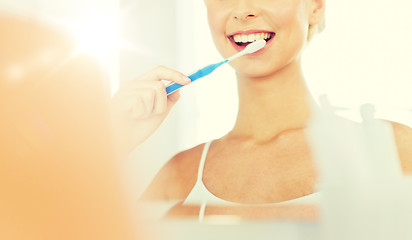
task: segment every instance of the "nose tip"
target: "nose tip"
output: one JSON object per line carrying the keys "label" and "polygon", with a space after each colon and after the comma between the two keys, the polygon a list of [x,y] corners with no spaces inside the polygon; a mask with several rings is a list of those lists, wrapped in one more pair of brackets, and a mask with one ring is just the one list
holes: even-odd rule
{"label": "nose tip", "polygon": [[245,13],[241,14],[235,14],[234,17],[236,20],[247,20],[253,18],[254,18],[258,15],[254,14],[248,13]]}
{"label": "nose tip", "polygon": [[236,9],[233,13],[233,15],[234,19],[239,20],[246,21],[246,20],[255,18],[258,16],[258,12],[255,8],[247,7],[248,8]]}
{"label": "nose tip", "polygon": [[232,4],[232,9],[233,19],[237,20],[244,21],[251,19],[253,19],[259,16],[261,10],[260,5],[253,0],[236,0],[236,2]]}

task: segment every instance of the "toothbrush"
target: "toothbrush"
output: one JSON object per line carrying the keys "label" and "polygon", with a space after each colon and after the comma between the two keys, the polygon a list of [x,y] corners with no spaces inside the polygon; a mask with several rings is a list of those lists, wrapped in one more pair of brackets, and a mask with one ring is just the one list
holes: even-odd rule
{"label": "toothbrush", "polygon": [[[198,79],[208,75],[211,73],[220,66],[235,59],[244,55],[249,54],[256,52],[264,47],[266,43],[266,41],[262,39],[260,39],[248,45],[247,45],[245,49],[230,57],[218,63],[209,65],[188,76],[191,80],[192,82]],[[174,83],[166,87],[167,96],[168,95],[174,92],[184,86],[176,83]]]}

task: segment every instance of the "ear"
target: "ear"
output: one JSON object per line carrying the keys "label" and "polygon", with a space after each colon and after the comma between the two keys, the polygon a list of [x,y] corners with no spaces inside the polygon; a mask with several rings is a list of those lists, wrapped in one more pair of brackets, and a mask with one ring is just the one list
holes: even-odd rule
{"label": "ear", "polygon": [[325,11],[325,0],[310,0],[310,4],[309,23],[311,25],[315,25],[319,23],[323,20]]}

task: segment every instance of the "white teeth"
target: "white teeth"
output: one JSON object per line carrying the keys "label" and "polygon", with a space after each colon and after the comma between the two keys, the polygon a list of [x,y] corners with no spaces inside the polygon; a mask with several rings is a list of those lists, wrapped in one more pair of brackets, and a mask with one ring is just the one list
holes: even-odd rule
{"label": "white teeth", "polygon": [[267,39],[271,37],[271,33],[258,33],[256,34],[242,35],[238,34],[233,36],[234,41],[237,43],[242,43],[253,42],[257,40],[263,39]]}
{"label": "white teeth", "polygon": [[246,35],[242,35],[241,38],[243,43],[249,42],[248,41],[248,36]]}

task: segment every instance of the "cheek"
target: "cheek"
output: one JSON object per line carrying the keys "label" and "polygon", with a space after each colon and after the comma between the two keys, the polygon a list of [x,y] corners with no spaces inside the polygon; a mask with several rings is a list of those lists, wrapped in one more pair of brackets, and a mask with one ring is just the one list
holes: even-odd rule
{"label": "cheek", "polygon": [[210,31],[214,42],[217,49],[222,55],[223,57],[227,57],[227,53],[224,52],[227,50],[226,43],[227,39],[226,38],[226,25],[230,12],[226,11],[220,7],[221,8],[215,7],[209,7],[209,5],[207,9],[209,28],[210,26]]}
{"label": "cheek", "polygon": [[221,34],[225,32],[225,13],[221,10],[215,7],[208,7],[207,16],[208,14],[208,21],[212,34],[216,35],[217,34]]}
{"label": "cheek", "polygon": [[208,13],[208,22],[210,29],[212,33],[213,34],[214,34],[218,31],[219,27],[219,22],[218,18],[214,12],[210,11]]}
{"label": "cheek", "polygon": [[277,6],[276,10],[272,12],[270,16],[271,20],[274,24],[278,34],[278,39],[275,43],[279,49],[276,51],[280,51],[287,55],[296,55],[301,49],[305,44],[307,37],[308,27],[308,23],[307,14],[304,6],[297,1],[290,0],[294,4],[283,4],[283,6]]}
{"label": "cheek", "polygon": [[301,1],[292,1],[287,4],[279,4],[275,6],[272,6],[271,9],[267,9],[268,13],[269,11],[271,12],[267,15],[272,18],[271,21],[276,24],[277,27],[281,28],[294,27],[303,25],[304,22],[306,22],[305,15],[306,15],[304,9],[301,4],[298,3]]}

